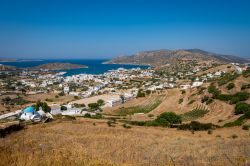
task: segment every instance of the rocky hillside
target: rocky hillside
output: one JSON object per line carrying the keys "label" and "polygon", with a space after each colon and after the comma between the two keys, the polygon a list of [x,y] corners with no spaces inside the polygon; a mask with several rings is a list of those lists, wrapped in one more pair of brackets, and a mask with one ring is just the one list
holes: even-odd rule
{"label": "rocky hillside", "polygon": [[12,71],[18,69],[16,67],[12,66],[4,65],[0,64],[0,71]]}
{"label": "rocky hillside", "polygon": [[244,63],[248,61],[242,58],[229,55],[224,55],[213,53],[208,52],[198,49],[191,49],[183,50],[185,49],[181,50],[162,50],[150,51],[140,52],[134,55],[130,56],[123,56],[117,57],[109,61],[108,61],[104,63],[111,64],[144,64],[148,65],[157,66],[168,64],[178,63],[180,61],[192,61],[194,60],[199,62],[200,61],[208,61],[218,63],[226,63],[233,62]]}
{"label": "rocky hillside", "polygon": [[87,68],[87,66],[78,64],[64,63],[46,63],[48,64],[44,64],[37,66],[36,66],[30,69],[35,70],[42,70],[40,69],[47,70],[65,70],[72,69],[83,68]]}

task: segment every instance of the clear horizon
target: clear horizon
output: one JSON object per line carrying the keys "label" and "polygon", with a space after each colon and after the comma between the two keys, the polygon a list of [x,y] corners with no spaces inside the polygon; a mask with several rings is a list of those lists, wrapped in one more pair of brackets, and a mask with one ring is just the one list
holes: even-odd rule
{"label": "clear horizon", "polygon": [[0,58],[35,59],[110,59],[117,56],[124,55],[132,55],[138,52],[162,49],[168,49],[172,50],[181,49],[190,49],[197,48],[210,52],[247,58],[250,59],[250,12],[248,8],[250,4],[248,0],[233,1],[219,0],[221,1],[211,0],[178,0],[174,1],[166,0],[131,0],[121,1],[109,0],[105,1],[97,0],[89,1],[85,0],[81,1],[75,0],[71,1],[67,0],[39,1],[26,0],[22,1],[16,0],[0,1]]}

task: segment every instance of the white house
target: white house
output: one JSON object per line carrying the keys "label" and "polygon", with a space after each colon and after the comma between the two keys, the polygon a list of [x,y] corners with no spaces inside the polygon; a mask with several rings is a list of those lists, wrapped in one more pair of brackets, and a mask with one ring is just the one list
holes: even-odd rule
{"label": "white house", "polygon": [[41,110],[37,111],[36,111],[34,107],[30,106],[28,107],[27,107],[21,111],[21,114],[20,118],[21,120],[30,121],[41,121],[43,117],[47,116],[46,115],[45,112]]}
{"label": "white house", "polygon": [[180,89],[185,90],[190,88],[191,86],[187,84],[183,85],[180,85]]}
{"label": "white house", "polygon": [[65,88],[64,86],[64,93],[69,93],[70,89],[67,85]]}
{"label": "white house", "polygon": [[120,98],[116,99],[112,99],[106,102],[108,103],[106,104],[108,107],[112,107],[119,104],[122,104],[122,99]]}
{"label": "white house", "polygon": [[194,83],[193,81],[191,88],[196,87],[198,87],[202,85],[203,83],[204,82],[196,81]]}

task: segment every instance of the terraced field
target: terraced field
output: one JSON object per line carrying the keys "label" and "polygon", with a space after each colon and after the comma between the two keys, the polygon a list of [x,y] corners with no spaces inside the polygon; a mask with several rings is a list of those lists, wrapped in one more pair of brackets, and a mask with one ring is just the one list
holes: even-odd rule
{"label": "terraced field", "polygon": [[182,116],[182,120],[185,121],[190,121],[195,120],[202,117],[209,112],[209,110],[206,106],[200,105],[198,106],[194,109],[191,111],[185,113],[180,116]]}
{"label": "terraced field", "polygon": [[156,96],[151,100],[149,102],[145,103],[142,105],[134,106],[125,108],[125,107],[120,108],[117,110],[115,110],[113,114],[120,115],[132,115],[138,113],[148,113],[155,109],[156,108],[161,104],[165,97],[164,95],[159,95],[161,96]]}

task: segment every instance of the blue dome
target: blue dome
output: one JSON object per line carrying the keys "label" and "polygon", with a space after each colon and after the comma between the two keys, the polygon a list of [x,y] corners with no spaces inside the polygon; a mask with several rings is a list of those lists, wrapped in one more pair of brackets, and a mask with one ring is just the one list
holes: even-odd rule
{"label": "blue dome", "polygon": [[34,113],[35,112],[35,108],[31,106],[28,106],[30,107],[25,107],[27,108],[23,109],[23,113]]}

